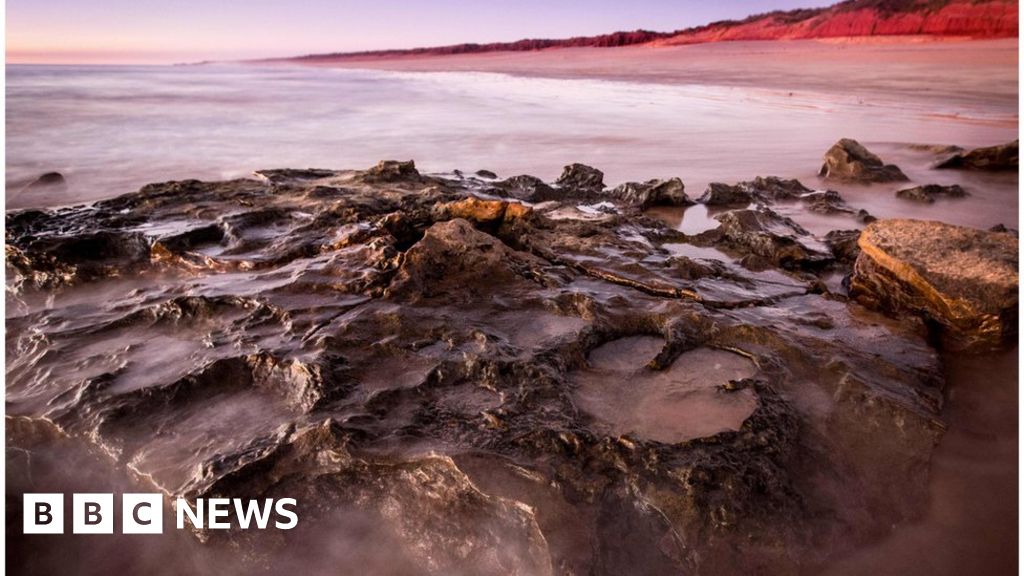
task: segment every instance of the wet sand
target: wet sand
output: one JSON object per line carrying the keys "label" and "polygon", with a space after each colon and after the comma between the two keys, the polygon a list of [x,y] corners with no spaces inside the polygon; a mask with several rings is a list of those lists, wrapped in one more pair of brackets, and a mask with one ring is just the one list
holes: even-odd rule
{"label": "wet sand", "polygon": [[728,86],[786,91],[797,100],[801,93],[813,92],[892,103],[908,96],[913,101],[926,101],[942,110],[943,105],[965,101],[984,106],[990,119],[1016,122],[1018,39],[974,41],[940,41],[913,39],[865,42],[823,41],[818,40],[725,42],[673,47],[636,46],[611,49],[593,48],[554,49],[531,52],[503,52],[448,56],[367,57],[310,61],[311,65],[345,68],[425,72],[490,72],[532,77],[571,79],[596,79],[663,84]]}

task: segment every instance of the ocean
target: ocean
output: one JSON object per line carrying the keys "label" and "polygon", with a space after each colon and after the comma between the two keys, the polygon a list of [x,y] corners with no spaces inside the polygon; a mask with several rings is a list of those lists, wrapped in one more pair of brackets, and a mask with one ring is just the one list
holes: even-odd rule
{"label": "ocean", "polygon": [[[826,186],[815,177],[823,152],[840,137],[853,137],[904,169],[916,183],[963,183],[973,194],[971,212],[947,203],[933,208],[937,219],[981,227],[1003,222],[1008,209],[1016,213],[1016,177],[964,175],[928,170],[933,157],[907,144],[952,144],[968,147],[1002,143],[1016,138],[1017,116],[1000,93],[979,100],[976,87],[963,87],[964,97],[936,104],[925,76],[905,80],[898,94],[847,94],[820,89],[795,91],[719,85],[649,83],[598,79],[553,79],[484,72],[401,72],[282,66],[206,65],[194,66],[10,66],[7,70],[7,209],[85,203],[130,192],[150,182],[185,179],[223,179],[243,177],[258,169],[289,167],[365,168],[382,159],[414,159],[421,170],[429,172],[492,170],[502,177],[526,173],[553,181],[566,163],[581,162],[604,170],[607,183],[681,176],[691,197],[699,196],[710,181],[733,182],[769,175],[798,178],[813,189]],[[849,199],[879,216],[898,216],[921,208],[877,191],[839,188]],[[63,191],[24,190],[25,185],[49,170],[63,173],[69,186]],[[909,98],[914,82],[920,84],[920,99]]]}

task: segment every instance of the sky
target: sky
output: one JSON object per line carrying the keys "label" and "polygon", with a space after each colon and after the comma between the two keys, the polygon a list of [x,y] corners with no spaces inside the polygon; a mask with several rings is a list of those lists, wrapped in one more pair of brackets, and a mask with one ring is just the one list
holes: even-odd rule
{"label": "sky", "polygon": [[286,56],[317,53],[428,46],[473,42],[511,41],[523,38],[556,38],[639,29],[667,31],[774,10],[825,5],[829,0],[520,0],[500,3],[490,0],[6,0],[6,54],[8,63],[167,63]]}

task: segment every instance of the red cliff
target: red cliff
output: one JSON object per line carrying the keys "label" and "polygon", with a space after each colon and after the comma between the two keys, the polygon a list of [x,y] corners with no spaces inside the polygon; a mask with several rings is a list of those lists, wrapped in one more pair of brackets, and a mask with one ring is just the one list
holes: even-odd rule
{"label": "red cliff", "polygon": [[912,35],[981,38],[1013,37],[1018,35],[1018,17],[1019,7],[1017,1],[997,0],[982,1],[954,0],[939,2],[928,0],[850,0],[825,9],[782,12],[753,16],[742,21],[721,22],[679,32],[670,37],[654,40],[653,45],[672,45],[734,40],[767,40]]}
{"label": "red cliff", "polygon": [[482,44],[461,44],[448,46],[352,53],[309,55],[292,59],[306,61],[326,61],[352,58],[421,55],[443,55],[509,51],[531,51],[555,48],[582,47],[613,47],[642,44],[658,46],[746,40],[772,40],[888,36],[926,36],[968,38],[1001,38],[1018,36],[1018,0],[847,0],[826,8],[780,11],[752,16],[740,21],[725,21],[673,32],[656,32],[641,30],[567,39],[526,39],[513,42]]}

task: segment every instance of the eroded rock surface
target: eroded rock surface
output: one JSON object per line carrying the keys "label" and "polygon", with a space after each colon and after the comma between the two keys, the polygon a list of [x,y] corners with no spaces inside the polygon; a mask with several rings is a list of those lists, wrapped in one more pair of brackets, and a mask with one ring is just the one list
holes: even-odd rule
{"label": "eroded rock surface", "polygon": [[[681,181],[655,181],[608,192],[598,171],[575,165],[554,186],[525,175],[498,182],[489,176],[445,178],[419,173],[411,162],[384,162],[368,170],[266,170],[253,179],[167,182],[91,206],[7,214],[7,409],[20,429],[53,426],[53,436],[81,439],[109,457],[111,472],[171,495],[299,499],[300,528],[293,532],[211,531],[196,534],[204,549],[223,551],[247,572],[377,570],[406,574],[620,574],[739,573],[788,574],[809,570],[916,517],[923,510],[929,457],[942,431],[940,365],[921,322],[879,315],[827,288],[824,278],[851,272],[853,231],[822,240],[765,206],[721,212],[717,228],[689,237],[639,213],[642,205],[686,202]],[[784,181],[762,180],[757,191],[780,202],[813,193]],[[17,466],[30,466],[49,444],[16,434]]]}
{"label": "eroded rock surface", "polygon": [[971,343],[1001,344],[1016,339],[1018,311],[1018,258],[1019,246],[1017,237],[1006,232],[983,231],[935,222],[908,220],[882,220],[869,225],[859,237],[860,251],[851,280],[851,293],[863,301],[897,314],[921,314],[948,329],[955,338]]}
{"label": "eroded rock surface", "polygon": [[962,198],[970,195],[961,186],[957,185],[946,186],[942,185],[929,184],[905,189],[898,190],[895,194],[897,197],[917,202],[932,204],[939,198]]}
{"label": "eroded rock surface", "polygon": [[819,172],[820,177],[841,181],[860,183],[868,183],[902,181],[909,180],[906,176],[897,166],[890,164],[885,164],[881,159],[854,139],[842,138],[825,153],[823,164]]}
{"label": "eroded rock surface", "polygon": [[597,169],[583,164],[575,163],[565,167],[561,175],[556,182],[559,186],[577,190],[592,191],[598,192],[604,189],[605,185],[603,179],[604,173]]}
{"label": "eroded rock surface", "polygon": [[683,182],[678,178],[673,178],[668,180],[651,180],[641,183],[630,182],[620,185],[611,191],[611,195],[619,201],[629,205],[636,206],[642,210],[655,206],[686,206],[694,202],[687,196]]}
{"label": "eroded rock surface", "polygon": [[936,165],[936,168],[945,169],[958,169],[992,171],[1017,171],[1019,164],[1019,141],[1016,140],[1008,144],[979,148],[966,152],[958,151]]}

